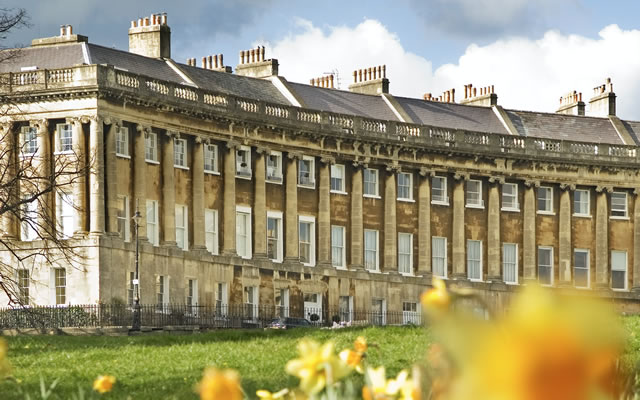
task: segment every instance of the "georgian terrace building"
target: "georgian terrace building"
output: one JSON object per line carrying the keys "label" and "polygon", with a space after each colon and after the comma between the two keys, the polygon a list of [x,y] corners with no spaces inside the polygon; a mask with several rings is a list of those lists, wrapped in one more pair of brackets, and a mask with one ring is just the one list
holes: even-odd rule
{"label": "georgian terrace building", "polygon": [[[18,104],[2,121],[3,131],[12,133],[13,145],[47,163],[75,148],[82,162],[93,165],[69,193],[52,195],[50,212],[56,216],[58,233],[85,255],[78,263],[47,265],[15,265],[20,291],[30,304],[83,304],[132,300],[135,245],[132,215],[139,213],[141,303],[240,304],[416,312],[420,294],[434,275],[481,290],[490,302],[501,307],[518,286],[536,280],[547,286],[584,288],[616,300],[626,310],[636,310],[640,283],[640,189],[638,142],[639,123],[615,117],[615,96],[610,82],[596,88],[586,117],[585,104],[577,93],[563,97],[557,114],[519,111],[501,108],[492,87],[479,89],[466,85],[464,100],[456,104],[453,89],[437,98],[417,99],[391,96],[384,66],[357,70],[348,91],[333,89],[333,77],[312,78],[310,85],[290,82],[278,75],[278,60],[265,59],[264,47],[242,52],[234,74],[219,55],[203,57],[201,68],[190,58],[185,65],[170,58],[170,32],[165,14],[131,22],[129,52],[96,45],[64,25],[59,36],[35,40],[17,56],[1,64],[0,71],[8,84],[1,89]],[[39,245],[32,231],[13,216],[2,215],[2,235],[26,251]]]}

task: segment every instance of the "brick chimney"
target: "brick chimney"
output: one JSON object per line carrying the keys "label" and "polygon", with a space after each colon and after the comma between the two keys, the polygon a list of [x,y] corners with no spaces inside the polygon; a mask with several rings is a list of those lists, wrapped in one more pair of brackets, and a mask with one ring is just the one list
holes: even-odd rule
{"label": "brick chimney", "polygon": [[433,96],[432,93],[426,93],[422,96],[425,101],[439,102],[444,103],[455,103],[455,88],[451,89],[446,91],[444,91],[442,95],[438,97]]}
{"label": "brick chimney", "polygon": [[593,96],[589,101],[589,115],[603,117],[616,115],[616,96],[613,90],[613,86],[611,82],[611,78],[607,78],[605,84],[595,87]]}
{"label": "brick chimney", "polygon": [[239,63],[236,67],[236,75],[247,76],[258,78],[265,78],[278,75],[278,68],[279,64],[277,59],[269,59],[265,60],[265,46],[259,46],[254,49],[240,51],[239,56]]}
{"label": "brick chimney", "polygon": [[559,107],[556,112],[557,113],[562,114],[584,116],[585,114],[585,104],[582,100],[582,93],[578,93],[574,90],[573,92],[570,92],[564,96],[560,97],[560,103]]}
{"label": "brick chimney", "polygon": [[464,100],[463,98],[460,102],[460,104],[481,106],[485,106],[489,107],[492,106],[497,105],[497,95],[494,91],[494,87],[493,85],[480,88],[474,88],[472,84],[468,84],[464,86],[465,88]]}
{"label": "brick chimney", "polygon": [[[201,58],[201,66],[203,69],[207,69],[222,72],[232,72],[231,66],[225,66],[223,59],[223,54],[219,54],[215,55],[206,56]],[[196,67],[196,58],[188,58],[186,64],[191,66]]]}
{"label": "brick chimney", "polygon": [[150,17],[140,18],[131,22],[131,26],[129,30],[129,52],[153,58],[171,58],[171,47],[170,43],[171,31],[167,23],[167,16],[165,12],[161,14],[152,14]]}
{"label": "brick chimney", "polygon": [[73,43],[84,42],[88,42],[88,37],[86,36],[75,34],[73,32],[73,27],[70,25],[61,25],[60,30],[60,35],[52,37],[46,38],[33,39],[31,46],[34,47],[50,45],[68,44]]}
{"label": "brick chimney", "polygon": [[372,67],[356,70],[353,71],[354,82],[349,87],[349,91],[357,93],[375,95],[379,95],[385,93],[389,93],[389,81],[386,77],[386,65],[381,65],[383,66]]}
{"label": "brick chimney", "polygon": [[313,86],[325,88],[329,88],[333,89],[334,87],[334,76],[333,74],[329,74],[329,75],[316,78],[312,79],[310,79],[310,85]]}

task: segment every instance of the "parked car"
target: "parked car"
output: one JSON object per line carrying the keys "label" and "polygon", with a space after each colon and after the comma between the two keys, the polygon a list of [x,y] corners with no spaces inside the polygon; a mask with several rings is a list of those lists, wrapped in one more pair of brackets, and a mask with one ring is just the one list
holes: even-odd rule
{"label": "parked car", "polygon": [[276,318],[271,321],[269,328],[274,329],[288,329],[304,327],[313,327],[312,323],[308,320],[304,318],[280,317],[281,318]]}

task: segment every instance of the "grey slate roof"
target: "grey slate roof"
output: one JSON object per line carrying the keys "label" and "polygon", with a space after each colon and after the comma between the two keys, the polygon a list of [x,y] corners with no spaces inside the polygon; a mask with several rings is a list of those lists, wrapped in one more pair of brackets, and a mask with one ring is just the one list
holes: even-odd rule
{"label": "grey slate roof", "polygon": [[636,145],[640,145],[640,122],[634,121],[622,121],[627,130],[631,135]]}
{"label": "grey slate roof", "polygon": [[[27,48],[19,49],[14,52],[14,56],[0,63],[0,73],[15,72],[20,72],[22,67],[29,67],[36,66],[40,69],[54,69],[67,67],[85,63],[81,42],[76,44],[66,44],[51,46]],[[3,58],[7,53],[3,51]]]}
{"label": "grey slate roof", "polygon": [[367,95],[332,89],[323,88],[292,82],[288,82],[288,86],[301,98],[307,108],[331,112],[362,116],[364,117],[377,119],[399,121],[397,117],[382,98],[381,96]]}
{"label": "grey slate roof", "polygon": [[553,139],[579,141],[614,144],[624,144],[610,121],[606,118],[599,118],[583,116],[576,116],[560,114],[509,110],[505,111],[520,135]]}
{"label": "grey slate roof", "polygon": [[401,97],[394,97],[415,123],[460,129],[471,130],[480,132],[508,134],[508,132],[499,120],[492,109],[488,107],[462,105],[454,103],[446,103]]}

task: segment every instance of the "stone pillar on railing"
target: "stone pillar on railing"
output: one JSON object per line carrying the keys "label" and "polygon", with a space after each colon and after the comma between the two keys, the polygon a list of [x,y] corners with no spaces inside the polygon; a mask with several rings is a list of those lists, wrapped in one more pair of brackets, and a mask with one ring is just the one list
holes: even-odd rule
{"label": "stone pillar on railing", "polygon": [[254,258],[259,259],[263,259],[267,258],[267,228],[266,224],[267,220],[266,199],[266,161],[269,151],[266,147],[256,147],[256,157],[255,172],[254,176],[255,182],[254,209],[255,214],[254,223]]}
{"label": "stone pillar on railing", "polygon": [[353,162],[354,170],[352,177],[351,210],[351,269],[364,269],[363,258],[363,242],[364,238],[363,217],[363,163]]}
{"label": "stone pillar on railing", "polygon": [[397,208],[396,210],[397,197],[396,174],[400,171],[399,165],[390,165],[386,167],[387,175],[385,182],[384,209],[384,264],[382,268],[382,272],[387,272],[398,273],[397,252]]}
{"label": "stone pillar on railing", "polygon": [[419,250],[418,259],[418,265],[416,269],[416,275],[429,275],[432,273],[431,262],[431,199],[430,180],[433,174],[425,168],[421,168],[419,172],[418,201],[418,246]]}
{"label": "stone pillar on railing", "polygon": [[97,115],[91,117],[90,122],[89,147],[90,156],[89,185],[90,194],[89,203],[90,214],[89,225],[90,234],[99,235],[105,233],[105,174],[103,126],[104,119]]}
{"label": "stone pillar on railing", "polygon": [[226,143],[226,152],[224,158],[224,168],[223,175],[224,183],[223,206],[224,215],[223,220],[223,248],[222,255],[237,255],[236,246],[236,149],[239,144],[231,140]]}
{"label": "stone pillar on railing", "polygon": [[133,133],[134,151],[133,155],[134,175],[134,194],[133,211],[131,214],[132,217],[137,209],[141,216],[138,223],[138,233],[140,240],[147,240],[146,220],[146,172],[145,149],[145,136],[149,134],[151,130],[150,127],[137,124]]}
{"label": "stone pillar on railing", "polygon": [[608,205],[607,192],[612,192],[612,188],[601,186],[596,187],[596,272],[595,287],[605,289],[609,287],[609,270],[608,225]]}
{"label": "stone pillar on railing", "polygon": [[192,190],[193,196],[192,200],[193,230],[193,250],[206,250],[205,231],[205,200],[204,177],[204,145],[202,137],[195,135],[193,150],[192,173]]}
{"label": "stone pillar on railing", "polygon": [[105,118],[104,123],[107,125],[105,139],[105,162],[106,188],[105,192],[106,196],[107,212],[108,217],[106,227],[108,233],[117,234],[118,230],[117,215],[118,210],[117,197],[118,190],[117,179],[117,170],[115,140],[116,132],[121,124],[121,121],[113,121],[109,118]]}
{"label": "stone pillar on railing", "polygon": [[499,186],[505,182],[504,177],[497,177],[493,176],[489,178],[488,201],[487,241],[488,280],[495,282],[502,281],[501,274],[501,257],[500,212],[500,201]]}
{"label": "stone pillar on railing", "polygon": [[163,188],[162,187],[163,198],[162,202],[163,218],[163,245],[176,246],[175,211],[175,185],[174,162],[174,139],[179,136],[177,132],[167,131],[163,147],[162,160]]}
{"label": "stone pillar on railing", "polygon": [[289,152],[286,159],[285,196],[285,261],[291,263],[299,262],[299,246],[298,223],[297,177],[298,161],[301,157],[299,153]]}
{"label": "stone pillar on railing", "polygon": [[[0,124],[0,154],[4,154],[0,162],[0,169],[3,170],[2,175],[3,179],[0,185],[7,187],[4,194],[9,205],[15,204],[19,201],[18,186],[9,182],[13,179],[18,171],[15,149],[19,142],[16,139],[16,132],[14,132],[12,122]],[[18,220],[14,211],[7,211],[0,215],[0,236],[9,239],[18,238],[17,227]]]}
{"label": "stone pillar on railing", "polygon": [[527,180],[525,183],[523,219],[523,279],[524,283],[530,282],[536,280],[536,226],[536,188],[540,186],[538,181]]}
{"label": "stone pillar on railing", "polygon": [[572,241],[571,237],[572,233],[571,200],[571,191],[575,190],[575,185],[569,184],[560,184],[561,193],[560,195],[559,218],[559,264],[558,275],[559,285],[566,286],[570,286],[572,274],[571,266],[572,262]]}
{"label": "stone pillar on railing", "polygon": [[632,290],[635,292],[640,292],[640,188],[636,188],[634,191],[634,204],[633,223],[634,227],[633,236],[633,273]]}
{"label": "stone pillar on railing", "polygon": [[453,201],[453,211],[452,244],[452,253],[453,271],[452,278],[457,279],[462,279],[466,278],[466,261],[465,256],[466,252],[465,233],[465,212],[464,191],[465,181],[469,179],[469,174],[457,173],[454,176]]}
{"label": "stone pillar on railing", "polygon": [[74,211],[76,215],[75,219],[74,234],[81,235],[86,234],[86,219],[88,208],[86,202],[86,191],[85,187],[86,177],[85,137],[83,127],[82,118],[69,118],[67,123],[72,125],[73,136],[72,137],[72,143],[74,164],[70,167],[76,169],[77,175],[71,178],[75,181],[71,187],[73,193]]}
{"label": "stone pillar on railing", "polygon": [[319,197],[318,220],[318,234],[319,238],[318,242],[319,248],[318,252],[319,260],[318,258],[319,265],[332,266],[331,253],[331,239],[330,184],[330,166],[335,163],[335,159],[331,157],[323,157],[320,159],[319,182]]}

